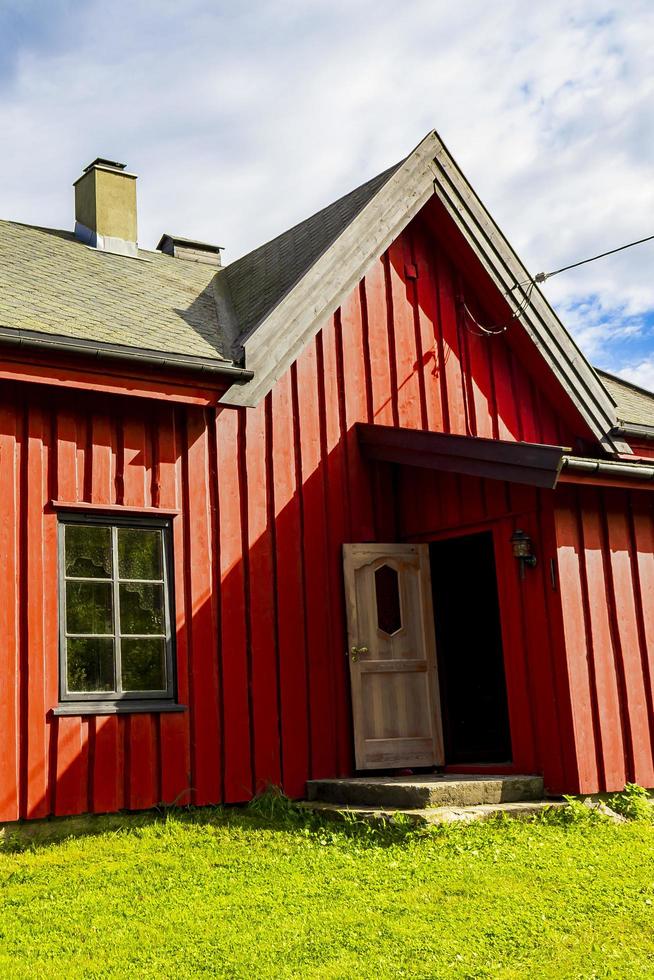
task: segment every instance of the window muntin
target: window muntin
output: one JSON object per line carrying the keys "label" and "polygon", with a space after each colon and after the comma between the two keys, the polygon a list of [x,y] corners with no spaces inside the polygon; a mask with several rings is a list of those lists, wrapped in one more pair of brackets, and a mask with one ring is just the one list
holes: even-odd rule
{"label": "window muntin", "polygon": [[60,522],[60,642],[61,648],[60,691],[61,701],[151,699],[172,699],[174,692],[170,583],[170,527],[167,521],[93,516],[68,516]]}

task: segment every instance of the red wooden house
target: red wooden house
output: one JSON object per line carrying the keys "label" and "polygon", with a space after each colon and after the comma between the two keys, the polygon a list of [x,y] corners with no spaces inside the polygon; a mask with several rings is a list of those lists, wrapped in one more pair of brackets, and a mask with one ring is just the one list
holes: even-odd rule
{"label": "red wooden house", "polygon": [[401,163],[240,260],[222,268],[219,248],[165,235],[156,253],[136,248],[135,178],[112,161],[96,160],[76,183],[76,233],[0,222],[0,558],[3,592],[0,608],[0,820],[188,802],[245,801],[269,782],[302,797],[307,779],[405,767],[456,772],[542,773],[551,793],[619,790],[628,779],[654,787],[654,458],[654,396],[592,370],[433,131]]}

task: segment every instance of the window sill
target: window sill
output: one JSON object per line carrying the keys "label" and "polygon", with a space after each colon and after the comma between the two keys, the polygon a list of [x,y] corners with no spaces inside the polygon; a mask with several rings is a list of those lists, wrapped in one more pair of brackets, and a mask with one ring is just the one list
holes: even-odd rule
{"label": "window sill", "polygon": [[74,512],[104,515],[136,515],[140,515],[164,518],[176,518],[181,513],[179,509],[152,507],[133,507],[120,504],[97,504],[85,502],[70,502],[53,499],[48,504],[49,509],[56,512]]}
{"label": "window sill", "polygon": [[178,713],[188,711],[187,706],[168,701],[142,701],[134,700],[132,701],[109,702],[93,701],[60,703],[51,710],[51,714],[56,717],[61,716],[106,715],[144,713]]}

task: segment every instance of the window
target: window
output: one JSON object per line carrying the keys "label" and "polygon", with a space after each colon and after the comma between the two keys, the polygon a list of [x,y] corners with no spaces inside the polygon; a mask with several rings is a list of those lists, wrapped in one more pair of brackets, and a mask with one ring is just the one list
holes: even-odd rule
{"label": "window", "polygon": [[174,688],[170,559],[170,527],[168,521],[160,520],[71,515],[60,519],[60,702],[130,702],[174,699]]}

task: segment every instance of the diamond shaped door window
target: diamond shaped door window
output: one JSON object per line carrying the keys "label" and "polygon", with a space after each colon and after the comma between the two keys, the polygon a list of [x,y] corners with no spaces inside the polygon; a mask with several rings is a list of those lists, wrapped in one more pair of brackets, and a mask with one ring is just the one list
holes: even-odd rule
{"label": "diamond shaped door window", "polygon": [[399,583],[399,576],[397,570],[388,565],[382,565],[374,571],[377,612],[377,623],[380,630],[388,635],[392,635],[398,631],[402,625]]}

